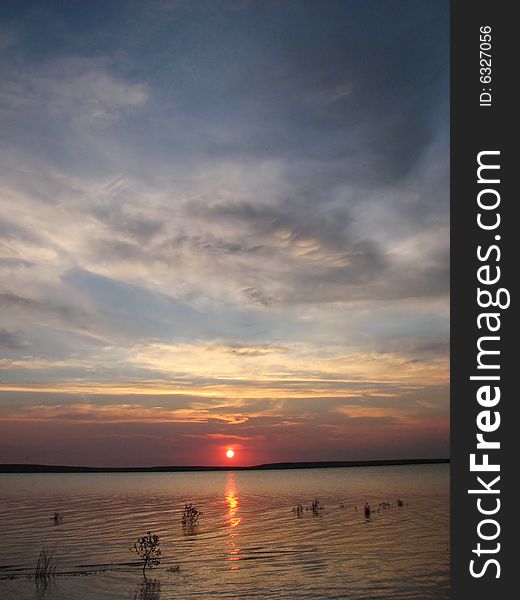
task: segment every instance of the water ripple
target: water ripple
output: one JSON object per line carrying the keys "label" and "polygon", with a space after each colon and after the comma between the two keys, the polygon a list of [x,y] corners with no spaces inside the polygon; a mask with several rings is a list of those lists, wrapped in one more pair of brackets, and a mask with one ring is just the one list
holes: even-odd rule
{"label": "water ripple", "polygon": [[[441,465],[261,472],[0,475],[0,536],[4,542],[0,550],[0,597],[35,600],[34,580],[30,579],[43,543],[54,550],[60,575],[42,593],[47,600],[75,598],[79,600],[145,598],[152,600],[175,598],[322,598],[443,600],[449,596],[449,466]],[[147,530],[160,535],[162,556],[160,567],[150,571],[149,586],[143,585],[142,575],[130,547]],[[185,502],[192,502],[204,513],[194,534],[188,536],[180,524],[180,516]],[[324,508],[315,516],[309,506],[317,495]],[[363,516],[364,501],[372,506],[370,520]],[[300,503],[305,507],[300,519],[291,509]],[[57,525],[51,516],[57,511],[64,517]],[[404,506],[397,506],[397,498],[404,499]]]}

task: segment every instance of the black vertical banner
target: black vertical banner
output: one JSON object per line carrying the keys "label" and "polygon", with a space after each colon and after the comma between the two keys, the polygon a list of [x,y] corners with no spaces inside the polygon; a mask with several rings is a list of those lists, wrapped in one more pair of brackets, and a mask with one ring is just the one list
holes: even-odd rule
{"label": "black vertical banner", "polygon": [[518,180],[517,152],[512,142],[518,131],[517,111],[513,111],[516,49],[512,3],[504,1],[452,0],[451,117],[451,324],[451,429],[452,477],[451,517],[452,599],[509,599],[515,586],[513,529],[516,525],[518,503],[512,488],[518,481],[518,469],[511,464],[518,452],[516,439],[520,440],[516,407],[518,396],[514,385],[517,357],[515,338],[518,332],[516,279],[519,271],[517,263],[519,232],[515,217],[519,196],[512,183]]}

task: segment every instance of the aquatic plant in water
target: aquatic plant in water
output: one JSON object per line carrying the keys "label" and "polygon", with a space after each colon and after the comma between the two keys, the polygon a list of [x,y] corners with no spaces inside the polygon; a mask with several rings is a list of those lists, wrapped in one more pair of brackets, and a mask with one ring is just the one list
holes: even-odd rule
{"label": "aquatic plant in water", "polygon": [[185,504],[184,510],[182,514],[181,520],[183,528],[187,531],[192,533],[198,524],[199,518],[204,514],[197,509],[194,505],[190,503],[191,504]]}
{"label": "aquatic plant in water", "polygon": [[37,583],[45,582],[50,578],[54,577],[57,565],[57,562],[54,558],[54,551],[48,549],[45,544],[40,551],[35,571],[35,579]]}
{"label": "aquatic plant in water", "polygon": [[63,520],[63,516],[60,513],[56,512],[55,512],[53,516],[51,518],[56,526],[62,524]]}
{"label": "aquatic plant in water", "polygon": [[314,516],[321,516],[321,512],[324,508],[318,498],[315,498],[312,503],[311,506],[311,510]]}
{"label": "aquatic plant in water", "polygon": [[148,531],[145,536],[138,538],[131,549],[136,552],[139,557],[143,562],[143,575],[146,576],[145,572],[146,568],[155,566],[159,564],[161,553],[159,536]]}

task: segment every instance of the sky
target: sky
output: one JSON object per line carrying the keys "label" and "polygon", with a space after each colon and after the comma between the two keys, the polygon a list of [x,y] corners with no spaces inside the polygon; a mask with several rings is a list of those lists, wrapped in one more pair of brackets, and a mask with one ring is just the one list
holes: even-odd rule
{"label": "sky", "polygon": [[226,465],[225,449],[235,449],[234,465],[306,460],[357,460],[449,456],[449,1],[443,0],[248,1],[94,0],[32,2],[4,0],[0,10],[0,462],[109,466]]}

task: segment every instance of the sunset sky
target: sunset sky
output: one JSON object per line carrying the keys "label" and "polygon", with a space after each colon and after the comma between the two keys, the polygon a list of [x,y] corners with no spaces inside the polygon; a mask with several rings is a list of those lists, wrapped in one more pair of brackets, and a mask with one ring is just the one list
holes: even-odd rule
{"label": "sunset sky", "polygon": [[0,462],[88,465],[226,464],[225,449],[235,449],[234,464],[303,460],[341,460],[448,456],[449,447],[449,2],[428,0],[290,1],[4,1],[0,3]]}

